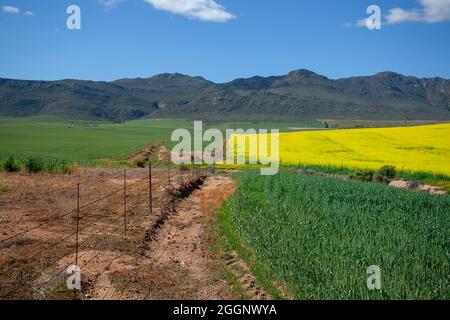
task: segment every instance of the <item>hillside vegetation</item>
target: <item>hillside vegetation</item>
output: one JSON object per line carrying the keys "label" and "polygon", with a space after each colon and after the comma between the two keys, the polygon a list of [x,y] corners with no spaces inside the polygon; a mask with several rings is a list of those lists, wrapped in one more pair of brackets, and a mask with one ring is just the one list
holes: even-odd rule
{"label": "hillside vegetation", "polygon": [[450,81],[439,78],[425,78],[421,79],[388,72],[379,73],[373,76],[348,78],[332,80],[307,70],[296,70],[286,75],[267,77],[254,77],[246,79],[238,79],[227,83],[217,84],[199,77],[194,77],[178,74],[162,74],[150,78],[124,79],[111,82],[101,82],[74,80],[46,81],[35,81],[0,79],[0,115],[6,116],[55,115],[81,119],[100,119],[120,122],[144,117],[193,118],[200,120],[240,121],[245,120],[263,120],[280,121],[327,119],[400,120],[450,120]]}

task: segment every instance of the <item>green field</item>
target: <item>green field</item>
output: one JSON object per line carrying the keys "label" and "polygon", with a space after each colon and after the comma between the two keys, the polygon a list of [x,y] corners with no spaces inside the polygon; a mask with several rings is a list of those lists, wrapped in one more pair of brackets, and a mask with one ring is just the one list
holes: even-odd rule
{"label": "green field", "polygon": [[300,122],[277,122],[273,121],[253,122],[238,121],[236,122],[213,123],[208,123],[208,127],[213,127],[224,131],[227,129],[247,129],[251,128],[257,130],[262,129],[266,129],[268,130],[273,129],[277,129],[281,132],[287,132],[307,130],[320,130],[325,129],[323,123],[318,121]]}
{"label": "green field", "polygon": [[[21,157],[32,155],[75,161],[81,164],[90,164],[98,160],[103,160],[107,159],[118,160],[125,158],[147,145],[162,143],[171,146],[170,137],[173,130],[179,128],[192,129],[193,121],[180,119],[146,119],[130,121],[121,124],[97,121],[73,120],[52,116],[34,116],[32,117],[0,117],[0,155],[11,154]],[[324,130],[323,123],[318,121],[300,122],[248,122],[243,121],[222,123],[214,122],[204,122],[205,128],[217,128],[221,130],[242,128],[267,129],[278,129],[283,132],[310,130]]]}
{"label": "green field", "polygon": [[[129,121],[122,124],[76,120],[47,116],[37,116],[35,117],[0,117],[0,155],[4,158],[11,154],[19,158],[29,157],[31,155],[41,157],[47,157],[72,161],[82,164],[91,164],[99,160],[118,160],[123,159],[147,145],[162,143],[170,146],[171,133],[174,129],[181,128],[192,129],[193,125],[192,121],[177,119],[149,119]],[[260,123],[241,122],[224,124],[204,123],[205,126],[218,128],[222,130],[229,128],[279,128],[283,131],[291,131],[290,127],[306,126],[317,127],[321,123],[280,123],[264,122]]]}
{"label": "green field", "polygon": [[[251,250],[259,264],[253,264],[253,273],[258,275],[261,283],[268,283],[261,265],[267,266],[270,276],[286,283],[296,298],[301,299],[449,299],[450,240],[450,196],[434,197],[424,193],[395,189],[384,185],[284,173],[271,177],[264,177],[248,172],[238,176],[239,186],[237,192],[224,206],[219,215],[219,223],[236,251],[240,253]],[[382,273],[382,291],[369,291],[366,286],[367,275],[366,270],[371,265],[379,265]]]}
{"label": "green field", "polygon": [[141,120],[131,121],[121,124],[77,121],[69,122],[68,120],[50,117],[39,117],[35,118],[0,118],[0,154],[31,155],[63,159],[77,162],[81,164],[90,163],[95,160],[112,159],[122,159],[126,157],[147,145],[170,141],[170,135],[174,128],[183,127],[191,127],[192,123],[182,120]]}

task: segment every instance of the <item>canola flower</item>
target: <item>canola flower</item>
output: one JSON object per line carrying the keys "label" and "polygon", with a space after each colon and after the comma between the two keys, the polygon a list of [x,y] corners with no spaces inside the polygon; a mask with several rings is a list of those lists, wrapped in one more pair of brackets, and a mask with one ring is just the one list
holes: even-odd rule
{"label": "canola flower", "polygon": [[[393,165],[400,169],[413,172],[421,172],[438,173],[450,175],[450,124],[433,125],[409,127],[375,128],[336,130],[299,132],[280,133],[280,155],[282,164],[323,165],[341,167],[377,169],[384,165]],[[252,150],[237,147],[237,153],[245,152],[247,158]]]}

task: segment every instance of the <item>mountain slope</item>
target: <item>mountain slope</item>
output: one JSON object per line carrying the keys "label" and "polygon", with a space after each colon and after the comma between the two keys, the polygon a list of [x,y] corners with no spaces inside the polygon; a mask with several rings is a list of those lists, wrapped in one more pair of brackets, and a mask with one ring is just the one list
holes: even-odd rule
{"label": "mountain slope", "polygon": [[337,118],[381,120],[385,119],[408,120],[420,119],[427,120],[450,120],[450,80],[438,78],[416,78],[389,72],[379,73],[373,76],[348,78],[332,80],[307,70],[297,70],[283,76],[255,77],[244,79],[237,79],[227,83],[216,84],[199,77],[192,77],[180,74],[162,74],[150,78],[122,79],[111,82],[100,82],[73,80],[49,81],[35,81],[0,79],[0,115],[9,115],[20,116],[42,114],[60,115],[77,118],[119,121],[144,117],[175,117],[224,120],[264,120]]}

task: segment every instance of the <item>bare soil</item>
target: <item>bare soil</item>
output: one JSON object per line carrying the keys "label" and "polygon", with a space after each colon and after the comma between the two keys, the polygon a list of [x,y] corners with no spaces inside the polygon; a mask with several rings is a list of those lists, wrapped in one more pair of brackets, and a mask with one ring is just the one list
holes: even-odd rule
{"label": "bare soil", "polygon": [[208,178],[199,190],[194,191],[191,196],[178,203],[175,213],[164,223],[154,239],[148,243],[143,254],[145,258],[142,263],[135,271],[135,277],[121,293],[123,299],[192,299],[196,300],[213,299],[229,299],[233,298],[227,282],[217,269],[218,265],[218,257],[214,257],[209,251],[206,232],[207,221],[224,200],[234,192],[234,182],[229,178],[214,176]]}
{"label": "bare soil", "polygon": [[393,186],[392,187],[404,189],[416,191],[421,191],[429,193],[432,195],[445,195],[448,193],[445,191],[441,190],[437,187],[430,185],[422,184],[412,181],[398,180],[394,180],[389,183],[389,186]]}
{"label": "bare soil", "polygon": [[[67,266],[75,264],[76,222],[77,192],[77,184],[80,183],[79,257],[78,265],[82,268],[83,281],[90,284],[92,275],[98,268],[103,270],[105,266],[96,266],[103,260],[112,260],[115,254],[122,256],[112,262],[113,266],[127,255],[134,258],[139,251],[145,232],[156,220],[165,196],[164,190],[168,184],[168,171],[163,169],[154,169],[152,176],[154,214],[150,215],[148,195],[148,169],[127,169],[126,213],[127,217],[127,236],[125,240],[124,179],[124,169],[78,169],[73,175],[63,175],[47,174],[34,175],[22,173],[0,173],[0,180],[9,186],[9,191],[0,193],[0,298],[41,298],[45,299],[54,297],[55,286],[50,285],[54,282],[59,286],[65,286],[65,281],[61,281],[61,274]],[[54,276],[45,285],[41,282],[50,274]],[[178,172],[172,170],[172,181],[177,179]]]}
{"label": "bare soil", "polygon": [[[168,180],[168,169],[153,169],[153,214],[149,213],[148,198],[148,169],[128,169],[126,198],[127,212],[127,237],[124,231],[124,173],[122,169],[78,169],[73,175],[60,175],[44,174],[40,175],[0,173],[0,180],[9,186],[9,190],[0,194],[0,299],[145,299],[235,299],[229,283],[218,269],[223,262],[210,251],[207,229],[216,209],[234,192],[234,183],[231,178],[219,176],[209,176],[200,188],[192,182],[194,178],[190,173],[172,171],[171,192],[167,192]],[[70,291],[66,289],[67,267],[75,264],[76,220],[77,186],[80,182],[80,205],[78,266],[82,269],[82,292]],[[236,256],[227,260],[227,264],[238,266],[243,272],[238,279],[248,296],[255,299],[270,298],[259,286],[243,262]]]}

